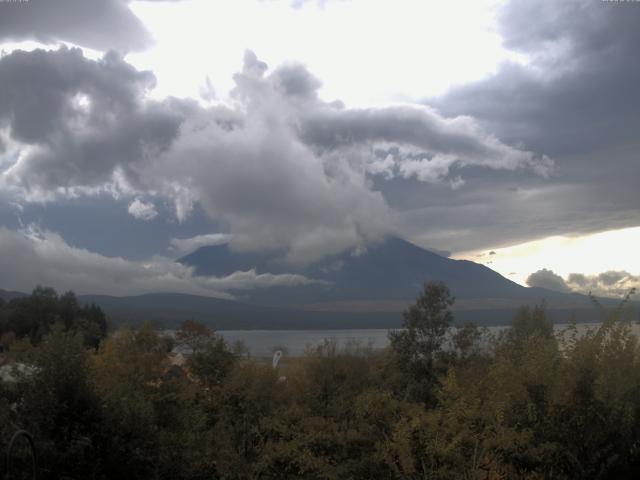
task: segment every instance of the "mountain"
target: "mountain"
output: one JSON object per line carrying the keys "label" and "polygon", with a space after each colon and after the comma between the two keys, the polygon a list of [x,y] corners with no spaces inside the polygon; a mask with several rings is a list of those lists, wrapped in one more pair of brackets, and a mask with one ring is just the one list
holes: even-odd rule
{"label": "mountain", "polygon": [[[311,284],[233,291],[236,301],[174,293],[160,293],[123,297],[100,295],[79,295],[81,303],[94,303],[102,307],[114,323],[138,324],[143,321],[151,320],[169,328],[188,318],[205,322],[217,329],[328,329],[351,328],[393,328],[402,325],[402,312],[415,300],[425,281],[436,280],[444,281],[456,298],[454,309],[456,322],[473,321],[482,325],[502,325],[510,322],[517,308],[524,304],[531,305],[546,301],[548,314],[557,322],[566,322],[574,313],[579,321],[601,321],[601,314],[584,295],[562,293],[539,288],[524,288],[485,266],[470,261],[449,259],[398,238],[390,237],[383,241],[360,250],[348,251],[305,266],[287,264],[282,261],[283,252],[259,253],[235,252],[226,245],[203,247],[177,261],[192,266],[199,275],[225,276],[234,272],[254,269],[259,273],[296,273],[317,281]],[[0,290],[0,298],[11,299],[26,294]],[[618,300],[600,299],[604,306],[610,307],[617,304]]]}
{"label": "mountain", "polygon": [[[473,319],[481,323],[500,324],[508,322],[517,308],[524,304],[536,304],[546,300],[549,312],[559,320],[567,320],[571,313],[579,313],[582,320],[595,320],[591,301],[584,295],[562,293],[539,288],[526,288],[504,277],[485,266],[466,260],[454,260],[429,251],[396,237],[390,237],[381,242],[370,246],[365,250],[346,252],[326,258],[312,265],[298,266],[284,263],[276,254],[234,252],[227,244],[201,248],[177,261],[193,267],[198,275],[225,276],[239,270],[255,269],[259,273],[297,273],[319,282],[305,285],[256,289],[242,295],[242,300],[248,304],[303,312],[307,315],[323,313],[327,318],[341,313],[346,325],[350,325],[350,318],[365,315],[382,317],[387,313],[389,321],[400,322],[401,313],[418,295],[425,281],[443,280],[456,298],[455,310],[457,320]],[[605,299],[604,304],[613,303]]]}
{"label": "mountain", "polygon": [[314,284],[253,290],[243,298],[247,301],[257,304],[299,306],[313,304],[343,302],[375,302],[412,301],[417,295],[426,281],[437,280],[445,282],[457,298],[481,300],[498,299],[528,300],[549,297],[567,299],[567,295],[536,288],[526,288],[504,277],[483,265],[465,260],[456,260],[441,256],[396,237],[389,237],[384,241],[373,245],[362,251],[348,251],[307,266],[288,265],[264,254],[238,253],[231,250],[227,244],[200,248],[193,253],[182,258],[178,262],[194,267],[197,274],[204,275],[225,276],[239,270],[256,269],[257,273],[297,273],[320,282]]}

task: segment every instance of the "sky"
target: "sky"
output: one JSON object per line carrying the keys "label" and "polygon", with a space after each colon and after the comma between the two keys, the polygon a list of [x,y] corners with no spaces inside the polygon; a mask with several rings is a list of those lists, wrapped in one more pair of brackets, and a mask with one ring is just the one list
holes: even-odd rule
{"label": "sky", "polygon": [[640,136],[639,2],[529,0],[525,1],[229,0],[136,1],[120,0],[31,0],[0,3],[0,289],[30,290],[36,281],[83,293],[128,294],[169,291],[228,297],[238,290],[314,282],[304,276],[241,272],[222,278],[200,277],[174,260],[200,246],[227,243],[237,251],[276,250],[291,264],[308,264],[344,250],[358,248],[395,234],[433,251],[482,263],[522,285],[619,295],[640,282],[640,202]]}

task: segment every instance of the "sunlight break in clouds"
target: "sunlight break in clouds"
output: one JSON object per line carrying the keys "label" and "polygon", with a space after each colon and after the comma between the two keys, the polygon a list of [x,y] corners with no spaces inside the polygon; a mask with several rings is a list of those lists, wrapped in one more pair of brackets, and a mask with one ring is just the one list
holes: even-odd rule
{"label": "sunlight break in clouds", "polygon": [[[571,274],[578,273],[590,276],[596,276],[609,271],[628,272],[632,275],[640,275],[640,256],[637,249],[640,244],[640,227],[596,233],[589,235],[572,237],[566,236],[556,236],[512,246],[492,249],[496,254],[489,255],[489,251],[456,254],[456,258],[466,258],[484,264],[505,276],[523,285],[530,274],[549,268],[554,274],[567,280]],[[580,284],[573,281],[574,287]]]}
{"label": "sunlight break in clouds", "polygon": [[[392,2],[364,0],[317,2],[301,2],[295,9],[288,0],[237,0],[225,1],[193,0],[185,4],[141,2],[131,3],[131,8],[154,34],[156,45],[147,50],[128,56],[129,60],[139,68],[152,69],[160,78],[157,95],[197,96],[208,75],[219,93],[224,94],[232,89],[231,75],[237,70],[242,52],[249,47],[269,64],[276,65],[296,59],[302,61],[324,81],[321,93],[324,100],[342,99],[350,106],[386,105],[392,102],[413,100],[442,92],[452,85],[480,78],[494,71],[502,60],[517,57],[502,46],[500,37],[495,30],[495,8],[500,2],[494,0],[450,1],[396,0]],[[195,49],[206,49],[206,55],[184,55]],[[177,35],[175,25],[190,25]]]}

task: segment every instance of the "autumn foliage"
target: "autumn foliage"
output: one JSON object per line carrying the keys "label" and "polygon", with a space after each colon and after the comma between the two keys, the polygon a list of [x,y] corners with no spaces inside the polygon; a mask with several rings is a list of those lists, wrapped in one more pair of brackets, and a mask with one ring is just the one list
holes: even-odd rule
{"label": "autumn foliage", "polygon": [[[405,312],[405,329],[390,334],[391,347],[379,352],[357,342],[341,348],[329,339],[300,358],[285,358],[275,370],[269,362],[232,351],[218,335],[201,325],[186,321],[174,340],[169,340],[148,325],[138,329],[121,328],[103,340],[97,350],[88,345],[82,331],[59,324],[28,345],[15,339],[8,354],[14,361],[27,362],[36,370],[15,383],[0,383],[4,439],[11,428],[26,428],[36,437],[41,461],[41,478],[240,479],[628,479],[640,477],[640,348],[624,306],[607,313],[601,324],[588,329],[573,325],[561,332],[555,332],[542,306],[520,309],[511,327],[493,336],[468,324],[451,330],[453,298],[443,284],[427,284],[417,303]],[[194,354],[177,370],[169,352],[176,341],[190,347]]]}

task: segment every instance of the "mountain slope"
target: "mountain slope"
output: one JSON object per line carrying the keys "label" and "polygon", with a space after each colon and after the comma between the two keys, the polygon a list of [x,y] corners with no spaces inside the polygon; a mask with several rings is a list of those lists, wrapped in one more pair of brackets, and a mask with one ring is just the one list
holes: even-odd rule
{"label": "mountain slope", "polygon": [[531,289],[523,287],[482,265],[464,260],[455,260],[438,255],[398,238],[390,237],[383,242],[370,247],[363,253],[346,252],[326,259],[318,263],[303,267],[288,265],[262,254],[235,253],[226,245],[203,247],[177,261],[192,266],[198,274],[221,276],[240,270],[254,268],[260,273],[278,273],[291,272],[305,275],[324,282],[304,286],[272,288],[254,291],[246,296],[247,301],[267,305],[297,305],[343,302],[373,302],[410,301],[415,299],[425,281],[436,280],[444,281],[455,296],[461,299],[501,299],[528,300],[548,296],[567,296],[540,289]]}

